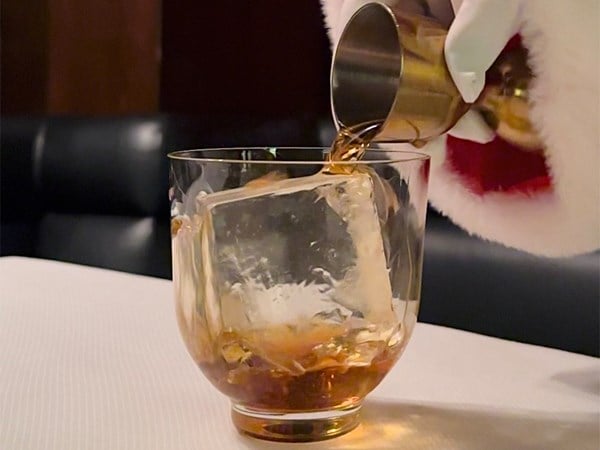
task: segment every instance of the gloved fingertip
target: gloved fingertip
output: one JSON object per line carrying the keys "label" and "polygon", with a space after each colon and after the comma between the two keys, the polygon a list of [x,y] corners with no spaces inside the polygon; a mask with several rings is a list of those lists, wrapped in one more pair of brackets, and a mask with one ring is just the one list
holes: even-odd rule
{"label": "gloved fingertip", "polygon": [[479,113],[475,111],[469,111],[466,115],[462,117],[452,129],[447,133],[455,137],[483,144],[491,142],[495,137],[495,133],[485,122]]}
{"label": "gloved fingertip", "polygon": [[468,103],[474,103],[479,96],[485,84],[485,78],[483,74],[479,74],[475,72],[453,72],[453,79],[464,101]]}

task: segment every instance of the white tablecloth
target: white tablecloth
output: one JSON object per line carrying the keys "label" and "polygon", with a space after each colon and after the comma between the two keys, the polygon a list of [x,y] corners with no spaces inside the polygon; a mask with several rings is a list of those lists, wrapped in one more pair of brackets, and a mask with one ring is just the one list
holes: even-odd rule
{"label": "white tablecloth", "polygon": [[600,364],[598,359],[419,323],[403,357],[381,385],[371,394],[363,409],[363,423],[348,435],[322,443],[290,445],[265,442],[239,435],[230,423],[228,400],[217,392],[200,373],[185,350],[176,326],[171,287],[168,281],[55,262],[11,257],[0,258],[0,450],[188,449],[408,449],[478,449],[597,449],[599,444]]}

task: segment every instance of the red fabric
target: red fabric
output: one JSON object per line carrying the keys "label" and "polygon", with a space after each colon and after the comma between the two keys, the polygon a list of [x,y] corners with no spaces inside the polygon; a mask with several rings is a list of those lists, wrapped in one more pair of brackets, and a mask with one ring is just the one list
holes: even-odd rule
{"label": "red fabric", "polygon": [[507,43],[504,49],[503,48],[503,52],[506,51],[522,46],[522,42],[520,34],[517,34],[511,38]]}
{"label": "red fabric", "polygon": [[480,195],[491,192],[535,193],[552,187],[551,179],[548,173],[544,157],[541,153],[526,152],[497,136],[491,143],[483,144],[448,136],[447,143],[446,161],[454,172],[460,175],[465,185],[473,192]]}
{"label": "red fabric", "polygon": [[423,165],[421,169],[421,176],[423,177],[423,181],[427,184],[429,182],[430,170],[430,159],[427,159]]}
{"label": "red fabric", "polygon": [[[522,150],[497,136],[493,141],[487,144],[482,144],[457,138],[449,135],[447,139],[447,149],[446,160],[453,171],[460,175],[465,185],[473,192],[480,195],[490,192],[496,192],[533,193],[553,188],[542,152],[531,152]],[[521,36],[516,34],[506,45],[502,53],[522,45]],[[485,83],[497,83],[501,80],[493,79],[488,72]]]}

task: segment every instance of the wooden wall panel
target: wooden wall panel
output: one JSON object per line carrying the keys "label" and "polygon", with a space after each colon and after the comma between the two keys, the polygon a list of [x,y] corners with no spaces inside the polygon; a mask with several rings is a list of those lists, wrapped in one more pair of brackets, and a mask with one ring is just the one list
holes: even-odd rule
{"label": "wooden wall panel", "polygon": [[49,0],[50,21],[49,82],[48,113],[103,114],[151,112],[158,110],[159,69],[160,65],[160,0]]}
{"label": "wooden wall panel", "polygon": [[2,114],[41,114],[46,111],[48,71],[48,9],[47,0],[1,0],[0,5],[0,43],[1,47],[0,64],[0,102]]}
{"label": "wooden wall panel", "polygon": [[290,115],[324,115],[329,113],[328,96],[329,48],[317,0],[286,1],[276,0],[223,0],[217,1],[181,0],[170,2],[153,0],[2,0],[2,81],[1,88],[2,112],[6,114],[121,114],[160,111],[193,114],[253,115],[263,117]]}
{"label": "wooden wall panel", "polygon": [[161,1],[155,0],[2,0],[2,110],[6,113],[80,114],[84,115],[153,112],[158,111],[160,64]]}
{"label": "wooden wall panel", "polygon": [[180,0],[163,4],[163,58],[161,88],[161,109],[171,112],[199,114],[229,114],[269,116],[294,115],[322,115],[329,113],[328,86],[330,51],[317,0],[286,1],[276,0],[226,0],[205,2],[196,0]]}

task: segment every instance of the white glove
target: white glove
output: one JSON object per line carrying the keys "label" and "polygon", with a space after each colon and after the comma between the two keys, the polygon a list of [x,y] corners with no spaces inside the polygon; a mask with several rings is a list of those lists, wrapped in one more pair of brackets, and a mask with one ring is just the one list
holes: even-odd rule
{"label": "white glove", "polygon": [[[455,18],[450,27],[445,44],[445,56],[447,65],[454,82],[466,103],[473,103],[479,96],[485,85],[485,74],[507,43],[519,31],[521,0],[452,0]],[[485,123],[480,114],[470,110],[448,133],[456,137],[483,143],[491,141],[494,137],[494,133]]]}
{"label": "white glove", "polygon": [[464,100],[469,103],[474,102],[480,94],[484,86],[485,80],[485,73],[495,60],[509,40],[519,31],[520,23],[520,10],[521,0],[451,0],[456,16],[450,27],[445,44],[445,56],[447,65],[454,81]]}

